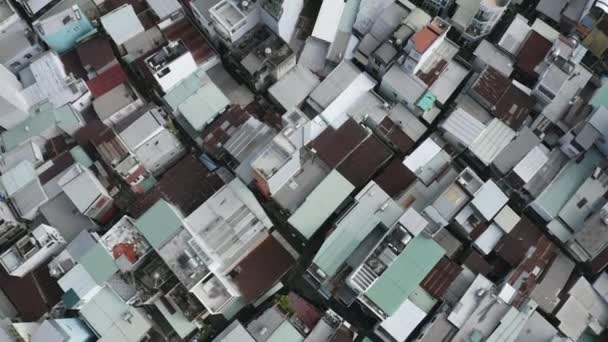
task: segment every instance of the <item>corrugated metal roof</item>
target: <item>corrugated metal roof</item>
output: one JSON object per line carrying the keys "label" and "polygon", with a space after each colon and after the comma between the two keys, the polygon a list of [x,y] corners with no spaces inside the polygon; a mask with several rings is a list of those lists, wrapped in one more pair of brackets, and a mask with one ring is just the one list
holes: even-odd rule
{"label": "corrugated metal roof", "polygon": [[211,80],[201,68],[194,73],[179,83],[166,94],[164,98],[172,109],[180,112],[192,126],[195,130],[201,130],[214,118],[222,112],[230,103],[229,99],[222,92]]}
{"label": "corrugated metal roof", "polygon": [[459,108],[452,112],[448,117],[441,125],[441,128],[455,137],[462,144],[467,147],[475,141],[475,140],[481,133],[485,127],[483,123],[461,108]]}
{"label": "corrugated metal roof", "polygon": [[341,175],[338,171],[334,170],[317,186],[300,207],[287,221],[302,234],[305,238],[309,239],[325,221],[344,201],[355,188],[348,180]]}
{"label": "corrugated metal roof", "polygon": [[507,174],[514,167],[537,145],[540,143],[540,139],[527,127],[524,127],[518,134],[518,136],[502,150],[494,160],[493,163],[494,167],[503,174]]}
{"label": "corrugated metal roof", "polygon": [[470,146],[470,150],[480,161],[486,165],[491,164],[498,154],[509,144],[516,134],[510,127],[503,123],[498,119],[493,119],[478,137]]}
{"label": "corrugated metal roof", "polygon": [[149,243],[156,249],[161,247],[182,228],[183,220],[173,207],[172,207],[164,200],[159,200],[156,204],[146,211],[135,223],[135,225],[144,236]]}
{"label": "corrugated metal roof", "polygon": [[419,235],[408,244],[402,252],[393,262],[381,276],[369,289],[366,294],[366,297],[376,304],[379,308],[389,315],[391,315],[398,311],[400,304],[414,291],[433,268],[445,254],[445,250],[433,240],[428,238],[423,235]]}

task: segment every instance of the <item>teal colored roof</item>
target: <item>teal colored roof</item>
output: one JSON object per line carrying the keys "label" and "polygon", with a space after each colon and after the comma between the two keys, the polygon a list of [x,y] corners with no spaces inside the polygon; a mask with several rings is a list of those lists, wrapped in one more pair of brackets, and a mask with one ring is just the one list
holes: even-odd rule
{"label": "teal colored roof", "polygon": [[93,165],[93,162],[84,149],[80,146],[76,146],[70,150],[70,153],[74,160],[85,167],[88,168]]}
{"label": "teal colored roof", "polygon": [[77,113],[73,111],[69,105],[64,106],[54,110],[52,104],[46,103],[38,107],[35,111],[31,112],[29,118],[15,127],[7,131],[2,133],[1,138],[7,151],[11,150],[32,138],[40,135],[47,130],[55,126],[65,131],[69,131],[79,124],[80,120]]}
{"label": "teal colored roof", "polygon": [[73,289],[70,289],[62,295],[62,300],[66,308],[71,309],[75,307],[80,301],[80,299],[76,293]]}
{"label": "teal colored roof", "polygon": [[419,235],[408,244],[402,252],[387,269],[381,276],[369,289],[365,295],[389,316],[395,313],[403,301],[405,301],[418,287],[422,281],[445,254],[445,250],[433,240]]}
{"label": "teal colored roof", "polygon": [[195,130],[201,130],[217,116],[223,112],[226,107],[230,104],[229,100],[215,84],[210,81],[201,86],[194,94],[178,106],[180,112]]}
{"label": "teal colored roof", "polygon": [[420,108],[425,111],[432,109],[436,100],[436,98],[432,93],[428,92],[419,100],[417,106]]}
{"label": "teal colored roof", "polygon": [[300,333],[290,322],[289,320],[285,320],[272,334],[265,342],[299,342],[304,341],[304,337]]}
{"label": "teal colored roof", "polygon": [[598,89],[596,91],[590,102],[591,105],[595,108],[602,106],[608,108],[608,82],[606,82]]}
{"label": "teal colored roof", "polygon": [[54,114],[55,120],[58,127],[65,132],[71,132],[75,127],[80,125],[81,121],[79,115],[70,105],[65,105],[54,110]]}
{"label": "teal colored roof", "polygon": [[98,243],[82,257],[79,262],[93,278],[97,284],[102,285],[114,275],[118,270],[118,268],[109,252],[99,243]]}
{"label": "teal colored roof", "polygon": [[425,290],[419,286],[409,295],[408,299],[419,308],[428,314],[432,309],[438,301],[433,297]]}
{"label": "teal colored roof", "polygon": [[329,277],[334,275],[345,261],[355,250],[358,246],[381,221],[377,216],[369,216],[369,212],[362,210],[356,210],[356,207],[340,224],[332,233],[322,246],[312,262]]}
{"label": "teal colored roof", "polygon": [[29,161],[22,161],[14,167],[2,175],[0,176],[0,180],[4,189],[9,197],[28,184],[33,180],[37,178],[36,172],[31,162]]}
{"label": "teal colored roof", "polygon": [[603,158],[599,151],[592,147],[585,155],[584,159],[578,163],[573,160],[566,165],[552,182],[545,189],[533,203],[534,209],[539,208],[547,215],[551,218],[555,218],[567,202],[575,193],[587,178],[592,175],[595,168],[599,165]]}
{"label": "teal colored roof", "polygon": [[229,99],[221,91],[211,80],[202,69],[200,69],[179,83],[166,94],[164,98],[168,105],[175,111],[179,112],[195,130],[200,130],[206,126],[209,122],[223,111],[230,103]]}
{"label": "teal colored roof", "polygon": [[350,194],[356,188],[348,180],[341,175],[338,171],[334,170],[319,184],[307,198],[305,202],[299,207],[287,221],[307,239],[309,239]]}
{"label": "teal colored roof", "polygon": [[182,218],[165,200],[159,200],[156,204],[146,211],[135,223],[135,225],[144,236],[149,243],[156,249],[160,248],[172,237],[180,230],[183,224]]}

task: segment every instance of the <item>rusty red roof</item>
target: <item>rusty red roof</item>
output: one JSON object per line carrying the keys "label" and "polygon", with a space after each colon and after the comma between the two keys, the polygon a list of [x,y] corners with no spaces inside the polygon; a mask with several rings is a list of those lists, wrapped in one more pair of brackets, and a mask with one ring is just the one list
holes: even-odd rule
{"label": "rusty red roof", "polygon": [[94,97],[99,97],[103,95],[116,87],[121,84],[127,82],[127,76],[122,67],[118,62],[116,64],[96,77],[86,82],[87,85]]}

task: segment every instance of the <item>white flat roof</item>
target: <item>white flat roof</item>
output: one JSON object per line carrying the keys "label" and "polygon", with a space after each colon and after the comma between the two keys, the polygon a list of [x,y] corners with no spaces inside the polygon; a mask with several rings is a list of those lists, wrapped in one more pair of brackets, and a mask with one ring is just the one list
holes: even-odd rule
{"label": "white flat roof", "polygon": [[427,138],[421,145],[408,156],[405,159],[403,163],[410,170],[415,173],[422,168],[436,156],[442,149],[433,139]]}
{"label": "white flat roof", "polygon": [[484,255],[490,254],[497,244],[501,238],[505,235],[504,231],[499,228],[496,224],[491,224],[475,241],[474,243]]}
{"label": "white flat roof", "polygon": [[327,42],[332,43],[335,38],[340,21],[345,5],[345,1],[328,0],[324,0],[319,12],[312,34],[312,36]]}
{"label": "white flat roof", "polygon": [[505,206],[508,201],[508,198],[496,184],[492,180],[488,180],[478,191],[471,203],[480,213],[486,220],[490,220]]}
{"label": "white flat roof", "polygon": [[394,314],[390,316],[381,323],[380,326],[397,341],[401,342],[405,341],[422,320],[426,317],[426,313],[408,299],[406,299],[400,306]]}

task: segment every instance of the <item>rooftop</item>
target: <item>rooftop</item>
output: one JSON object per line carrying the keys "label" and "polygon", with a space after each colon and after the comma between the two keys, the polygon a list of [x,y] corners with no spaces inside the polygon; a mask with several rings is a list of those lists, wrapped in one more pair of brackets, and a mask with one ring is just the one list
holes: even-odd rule
{"label": "rooftop", "polygon": [[[423,235],[419,235],[410,242],[401,253],[381,276],[369,289],[365,295],[378,306],[386,314],[391,315],[396,312],[399,307],[400,303],[404,301],[424,279],[441,259],[445,252],[434,240],[428,238]],[[402,274],[409,274],[405,279]]]}
{"label": "rooftop", "polygon": [[357,188],[363,187],[373,176],[393,155],[392,151],[386,147],[376,136],[372,135],[365,140],[354,150],[348,156],[336,169],[351,183]]}
{"label": "rooftop", "polygon": [[181,114],[195,130],[200,131],[216,117],[223,112],[230,103],[228,99],[206,74],[202,69],[200,69],[180,82],[167,93],[164,98],[171,108]]}
{"label": "rooftop", "polygon": [[334,170],[312,191],[305,201],[293,214],[287,221],[306,238],[309,239],[333,213],[348,197],[356,187],[343,177],[338,171]]}
{"label": "rooftop", "polygon": [[182,229],[184,222],[182,216],[170,204],[163,200],[160,200],[144,213],[134,224],[137,228],[151,245],[156,249],[160,248],[165,244]]}
{"label": "rooftop", "polygon": [[561,209],[572,196],[580,186],[593,172],[598,165],[601,159],[599,152],[595,149],[591,149],[585,155],[583,159],[579,162],[572,160],[565,166],[554,180],[545,189],[532,204],[532,208],[536,210],[545,220],[550,220],[556,217]]}
{"label": "rooftop", "polygon": [[[159,255],[186,289],[190,291],[208,276],[210,272],[206,265],[207,257],[201,248],[199,243],[195,238],[190,231],[181,226],[177,231],[168,241],[159,247],[154,246]],[[137,224],[146,216],[139,219]]]}
{"label": "rooftop", "polygon": [[101,23],[115,43],[119,46],[138,34],[145,31],[133,8],[130,4],[126,4],[101,17]]}
{"label": "rooftop", "polygon": [[511,128],[497,119],[493,119],[469,147],[470,151],[483,163],[487,165],[491,164],[498,155],[512,140],[516,134]]}
{"label": "rooftop", "polygon": [[252,193],[240,179],[236,178],[218,191],[188,216],[186,220],[189,230],[195,237],[210,260],[206,261],[212,271],[221,273],[225,271],[246,254],[267,235],[267,230],[272,227],[272,223]]}
{"label": "rooftop", "polygon": [[336,129],[329,127],[322,132],[319,136],[307,146],[312,149],[329,167],[334,168],[340,165],[348,155],[360,145],[369,134],[362,126],[358,124],[352,119],[348,119],[340,128]]}
{"label": "rooftop", "polygon": [[283,108],[283,109],[288,111],[299,105],[312,93],[315,88],[319,85],[320,81],[318,77],[306,68],[296,64],[294,68],[269,88],[268,92]]}
{"label": "rooftop", "polygon": [[228,276],[237,286],[244,300],[249,303],[260,297],[274,286],[291,268],[294,264],[294,259],[289,253],[274,237],[269,236],[260,244],[236,266],[234,270]]}
{"label": "rooftop", "polygon": [[552,47],[552,42],[548,40],[535,31],[531,31],[519,51],[516,58],[516,65],[529,77],[535,79],[538,75],[535,69],[544,59],[551,49]]}
{"label": "rooftop", "polygon": [[101,36],[97,35],[79,44],[76,49],[79,58],[84,68],[89,71],[94,71],[99,73],[111,64],[117,62],[115,57],[109,40]]}
{"label": "rooftop", "polygon": [[166,172],[163,175],[159,180],[155,189],[138,198],[132,204],[128,210],[132,217],[138,218],[149,208],[162,198],[176,206],[184,215],[189,215],[224,185],[224,182],[215,174],[208,171],[194,155],[187,155]]}
{"label": "rooftop", "polygon": [[421,30],[415,33],[411,38],[415,48],[418,53],[423,53],[436,41],[439,36],[435,31],[428,27],[426,27]]}
{"label": "rooftop", "polygon": [[87,81],[87,86],[91,92],[94,97],[100,97],[107,93],[118,86],[127,82],[127,76],[122,67],[118,62],[116,64],[106,69],[101,73],[95,77]]}
{"label": "rooftop", "polygon": [[[371,182],[355,197],[355,203],[346,216],[342,217],[336,224],[336,228],[326,240],[314,258],[313,263],[327,277],[332,277],[356,248],[377,225],[381,223],[388,227],[392,226],[396,222],[404,211],[385,193],[375,183]],[[386,207],[382,212],[377,211],[382,207]]]}
{"label": "rooftop", "polygon": [[83,317],[88,323],[101,337],[100,342],[139,340],[146,335],[152,326],[147,317],[138,309],[126,304],[109,287],[105,287],[100,291],[86,304],[82,308],[80,312]]}

